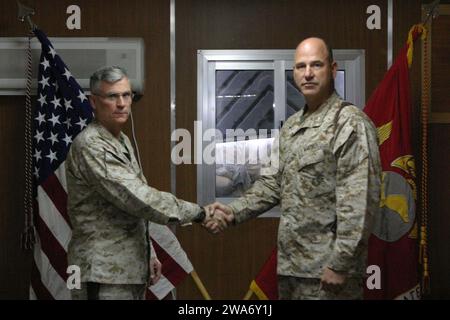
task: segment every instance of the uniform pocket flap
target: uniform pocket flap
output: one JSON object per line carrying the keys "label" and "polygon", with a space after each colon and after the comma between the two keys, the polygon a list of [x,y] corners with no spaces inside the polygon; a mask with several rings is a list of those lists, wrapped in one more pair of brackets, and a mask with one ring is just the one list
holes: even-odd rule
{"label": "uniform pocket flap", "polygon": [[104,162],[106,173],[106,177],[115,180],[133,180],[137,178],[137,174],[133,171],[131,167],[125,163],[125,160],[120,158],[119,156],[112,153],[108,151],[105,151],[104,156]]}
{"label": "uniform pocket flap", "polygon": [[312,164],[318,163],[324,160],[325,159],[325,155],[323,150],[321,149],[320,149],[312,151],[308,151],[307,154],[301,157],[298,162],[298,171],[300,171],[305,167]]}

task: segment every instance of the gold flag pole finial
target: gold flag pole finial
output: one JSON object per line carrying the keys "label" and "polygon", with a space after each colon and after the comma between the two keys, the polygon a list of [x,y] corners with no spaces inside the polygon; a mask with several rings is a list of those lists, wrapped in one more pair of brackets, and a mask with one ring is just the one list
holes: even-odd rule
{"label": "gold flag pole finial", "polygon": [[28,23],[32,31],[36,29],[37,27],[33,22],[30,17],[30,16],[35,14],[35,13],[34,9],[28,7],[17,1],[18,9],[18,19],[23,22],[26,20]]}
{"label": "gold flag pole finial", "polygon": [[422,23],[424,26],[428,22],[431,17],[434,19],[439,15],[439,8],[440,0],[436,0],[426,5],[424,5],[424,10],[427,11],[427,14],[424,21]]}
{"label": "gold flag pole finial", "polygon": [[414,34],[422,34],[422,40],[425,40],[427,33],[426,25],[432,17],[434,20],[439,14],[439,8],[440,0],[436,0],[423,6],[423,10],[427,13],[422,23],[413,26],[408,33],[408,37],[407,42],[409,46],[407,51],[407,55],[408,67],[411,67],[413,55],[414,43],[415,39]]}

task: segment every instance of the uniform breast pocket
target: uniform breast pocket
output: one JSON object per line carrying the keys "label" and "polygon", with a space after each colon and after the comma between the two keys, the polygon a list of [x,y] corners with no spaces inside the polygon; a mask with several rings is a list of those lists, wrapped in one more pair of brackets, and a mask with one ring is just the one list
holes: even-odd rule
{"label": "uniform breast pocket", "polygon": [[313,198],[330,192],[334,190],[334,186],[335,166],[332,160],[332,154],[328,155],[323,149],[318,149],[309,151],[298,159],[298,164],[297,171],[299,182],[298,186],[300,194],[306,197]]}
{"label": "uniform breast pocket", "polygon": [[126,161],[115,154],[109,152],[105,152],[104,157],[104,161],[106,177],[113,180],[133,180],[137,178],[136,174],[133,170],[130,163],[126,163]]}

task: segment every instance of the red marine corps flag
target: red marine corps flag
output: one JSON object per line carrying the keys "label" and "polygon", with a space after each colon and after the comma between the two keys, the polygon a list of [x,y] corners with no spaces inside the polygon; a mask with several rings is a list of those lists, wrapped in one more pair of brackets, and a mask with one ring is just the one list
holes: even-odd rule
{"label": "red marine corps flag", "polygon": [[420,299],[421,294],[419,282],[418,267],[418,231],[415,202],[416,198],[415,167],[410,138],[411,106],[409,74],[408,66],[412,60],[412,53],[414,41],[424,30],[422,26],[414,26],[410,32],[408,42],[399,55],[369,100],[364,110],[374,123],[378,130],[380,154],[383,172],[381,193],[380,212],[375,221],[373,233],[369,240],[368,266],[374,265],[379,267],[381,281],[369,279],[369,287],[365,287],[365,299]]}
{"label": "red marine corps flag", "polygon": [[277,270],[277,248],[275,247],[272,251],[269,257],[266,261],[256,277],[251,283],[248,291],[243,300],[249,300],[254,293],[260,300],[278,300],[278,293]]}
{"label": "red marine corps flag", "polygon": [[164,299],[179,284],[190,274],[195,270],[175,235],[169,228],[169,227],[150,222],[149,225],[149,231],[154,249],[158,258],[162,265],[162,274],[160,279],[156,284],[149,287],[146,292],[146,299]]}

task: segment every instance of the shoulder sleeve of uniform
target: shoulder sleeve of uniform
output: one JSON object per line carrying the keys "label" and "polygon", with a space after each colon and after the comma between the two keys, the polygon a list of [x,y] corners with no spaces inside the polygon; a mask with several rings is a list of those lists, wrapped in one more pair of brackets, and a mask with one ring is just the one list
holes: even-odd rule
{"label": "shoulder sleeve of uniform", "polygon": [[261,176],[254,184],[243,196],[230,203],[229,206],[233,211],[235,218],[235,223],[238,224],[260,215],[269,210],[279,203],[280,199],[279,183],[275,174],[269,176]]}
{"label": "shoulder sleeve of uniform", "polygon": [[279,146],[280,144],[280,137],[276,135],[271,150],[270,161],[261,168],[261,174],[258,180],[256,180],[252,187],[241,197],[229,204],[230,207],[233,211],[236,223],[241,223],[265,212],[279,203],[280,199],[280,182],[281,176],[280,171],[282,170],[283,160],[281,159]]}
{"label": "shoulder sleeve of uniform", "polygon": [[337,128],[335,157],[337,161],[336,184],[336,211],[337,219],[336,242],[329,263],[329,267],[338,271],[352,270],[357,268],[358,261],[356,257],[367,248],[367,243],[374,215],[379,207],[380,177],[380,165],[376,131],[371,121],[360,111],[343,116]]}
{"label": "shoulder sleeve of uniform", "polygon": [[335,138],[333,148],[333,153],[336,154],[342,151],[341,149],[349,142],[349,139],[357,140],[363,143],[366,141],[369,145],[369,140],[377,139],[376,134],[376,130],[372,122],[360,109],[355,106],[345,106],[339,115],[335,129]]}
{"label": "shoulder sleeve of uniform", "polygon": [[114,150],[107,142],[100,139],[88,138],[85,145],[78,149],[77,157],[79,166],[89,184],[104,198],[126,213],[143,218],[157,223],[166,224],[172,221],[179,221],[181,224],[189,222],[196,217],[201,208],[198,205],[179,199],[169,193],[159,191],[149,186],[134,172],[130,166],[123,161],[119,156],[115,154]]}

